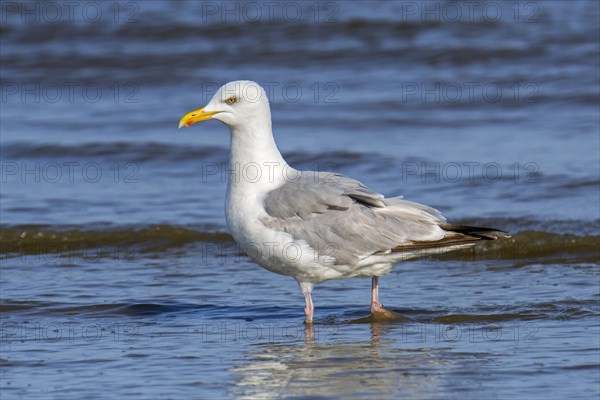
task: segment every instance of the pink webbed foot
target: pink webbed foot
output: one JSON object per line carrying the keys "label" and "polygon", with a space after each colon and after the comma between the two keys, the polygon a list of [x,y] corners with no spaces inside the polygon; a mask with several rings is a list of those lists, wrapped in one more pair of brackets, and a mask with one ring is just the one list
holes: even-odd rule
{"label": "pink webbed foot", "polygon": [[378,288],[378,276],[372,276],[372,293],[371,310],[370,321],[373,322],[396,321],[402,321],[408,319],[400,314],[392,311],[386,310],[380,302],[379,303],[378,296],[379,293]]}

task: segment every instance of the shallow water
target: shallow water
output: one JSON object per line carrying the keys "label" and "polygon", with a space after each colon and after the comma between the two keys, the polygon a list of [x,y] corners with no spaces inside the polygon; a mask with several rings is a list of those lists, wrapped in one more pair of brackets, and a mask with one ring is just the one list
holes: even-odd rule
{"label": "shallow water", "polygon": [[[600,279],[599,258],[600,184],[598,3],[594,2],[481,2],[460,8],[462,17],[455,21],[449,3],[371,2],[302,3],[303,17],[296,21],[280,14],[251,21],[250,9],[227,15],[222,2],[143,2],[122,2],[117,10],[93,1],[104,13],[95,22],[78,14],[52,22],[49,8],[22,16],[23,8],[2,9],[1,202],[1,331],[0,382],[3,398],[369,398],[596,398],[600,392]],[[275,135],[285,158],[298,167],[345,173],[390,196],[398,195],[436,207],[452,221],[510,230],[512,239],[468,250],[402,263],[381,280],[381,302],[407,319],[393,323],[356,323],[368,315],[370,281],[362,279],[326,282],[315,289],[316,323],[312,330],[303,326],[303,298],[294,280],[266,272],[241,253],[227,232],[223,209],[229,166],[227,128],[211,122],[177,133],[180,115],[204,104],[219,84],[246,77],[269,87]]]}

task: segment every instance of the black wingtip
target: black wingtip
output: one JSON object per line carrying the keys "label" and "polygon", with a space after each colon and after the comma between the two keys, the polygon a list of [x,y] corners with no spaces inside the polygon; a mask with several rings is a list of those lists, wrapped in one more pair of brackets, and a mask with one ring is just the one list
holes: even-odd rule
{"label": "black wingtip", "polygon": [[497,240],[510,238],[511,236],[509,233],[501,230],[490,228],[459,225],[449,224],[441,224],[440,227],[446,231],[459,233],[465,235],[471,236],[479,238],[483,240]]}

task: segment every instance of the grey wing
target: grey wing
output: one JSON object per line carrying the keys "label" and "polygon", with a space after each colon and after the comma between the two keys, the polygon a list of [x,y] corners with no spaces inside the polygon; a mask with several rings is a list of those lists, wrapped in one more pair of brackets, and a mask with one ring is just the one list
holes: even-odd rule
{"label": "grey wing", "polygon": [[347,209],[353,204],[358,201],[374,207],[384,207],[384,196],[371,190],[358,181],[336,173],[330,173],[306,171],[300,171],[294,179],[287,181],[284,185],[268,194],[264,203],[267,213],[273,217],[285,219],[296,217],[306,220],[314,218],[314,214],[322,214],[332,209]]}
{"label": "grey wing", "polygon": [[301,172],[296,179],[291,180],[265,197],[264,204],[268,217],[263,223],[270,228],[287,232],[298,240],[303,240],[316,249],[334,248],[336,264],[354,265],[371,254],[390,252],[405,244],[443,239],[445,231],[438,225],[446,221],[438,211],[429,207],[397,198],[385,199],[383,195],[373,191],[358,181],[338,174],[311,172]]}

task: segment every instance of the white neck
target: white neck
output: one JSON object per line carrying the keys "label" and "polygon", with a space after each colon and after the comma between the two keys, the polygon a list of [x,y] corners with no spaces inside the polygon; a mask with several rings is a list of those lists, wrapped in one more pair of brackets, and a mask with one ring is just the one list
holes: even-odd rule
{"label": "white neck", "polygon": [[232,172],[229,178],[229,189],[239,189],[249,194],[261,194],[280,186],[285,180],[286,173],[293,171],[283,158],[277,147],[271,131],[270,117],[269,120],[253,124],[246,124],[242,127],[231,127],[231,136],[230,168]]}

